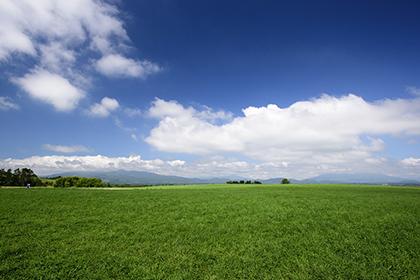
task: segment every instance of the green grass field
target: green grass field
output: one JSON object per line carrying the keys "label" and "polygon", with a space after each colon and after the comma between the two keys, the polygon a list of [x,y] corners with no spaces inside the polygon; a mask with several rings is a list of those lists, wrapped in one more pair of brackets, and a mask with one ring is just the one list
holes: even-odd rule
{"label": "green grass field", "polygon": [[94,189],[0,189],[0,279],[40,278],[45,279],[234,279],[420,279],[420,189],[407,187],[353,186],[295,186],[243,186],[209,185],[207,186],[161,187],[116,190]]}

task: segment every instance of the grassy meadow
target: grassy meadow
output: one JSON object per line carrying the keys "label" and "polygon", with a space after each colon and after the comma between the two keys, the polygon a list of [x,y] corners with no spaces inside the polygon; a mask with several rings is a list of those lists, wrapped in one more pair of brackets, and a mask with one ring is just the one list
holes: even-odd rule
{"label": "grassy meadow", "polygon": [[255,185],[206,185],[202,186],[180,186],[133,189],[64,189],[42,188],[24,189],[0,188],[0,279],[210,279],[420,279],[420,189],[412,187],[361,186],[341,185]]}

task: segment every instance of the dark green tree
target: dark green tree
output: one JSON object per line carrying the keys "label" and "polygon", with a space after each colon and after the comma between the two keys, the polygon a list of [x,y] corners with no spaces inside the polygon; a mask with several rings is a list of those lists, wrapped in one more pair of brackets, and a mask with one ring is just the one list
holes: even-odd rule
{"label": "dark green tree", "polygon": [[24,168],[20,169],[19,168],[13,171],[11,169],[5,170],[4,169],[0,169],[0,185],[7,186],[25,186],[26,184],[30,184],[33,186],[37,186],[42,185],[42,181],[41,180],[32,170],[28,168]]}
{"label": "dark green tree", "polygon": [[283,178],[281,182],[283,184],[290,184],[290,182],[287,178]]}

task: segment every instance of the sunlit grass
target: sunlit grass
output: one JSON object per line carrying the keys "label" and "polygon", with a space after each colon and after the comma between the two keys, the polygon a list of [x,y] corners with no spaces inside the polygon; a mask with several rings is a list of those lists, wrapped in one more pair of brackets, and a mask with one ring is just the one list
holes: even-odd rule
{"label": "sunlit grass", "polygon": [[224,279],[229,278],[314,279],[395,278],[418,279],[420,274],[420,188],[332,185],[302,186],[248,186],[204,185],[198,186],[169,186],[113,191],[102,189],[0,189],[0,279],[29,278],[65,279],[70,278],[101,279],[111,278],[152,279]]}

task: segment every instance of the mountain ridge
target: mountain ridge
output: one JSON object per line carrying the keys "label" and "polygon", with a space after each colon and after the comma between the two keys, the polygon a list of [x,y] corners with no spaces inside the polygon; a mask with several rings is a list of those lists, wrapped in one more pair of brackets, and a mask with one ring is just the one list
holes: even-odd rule
{"label": "mountain ridge", "polygon": [[[114,184],[141,185],[176,184],[218,184],[223,183],[233,179],[228,177],[199,178],[186,177],[171,175],[164,175],[146,171],[112,170],[114,171],[73,171],[53,174],[44,177],[72,176],[76,176],[102,179],[103,181]],[[404,178],[380,174],[366,173],[328,173],[301,180],[294,179],[290,179],[291,183],[300,184],[374,184],[378,185],[383,184],[398,184],[396,185],[420,184],[419,180]],[[256,180],[264,184],[279,184],[284,177],[278,177],[274,178]],[[232,178],[235,180],[248,180],[245,178]]]}

